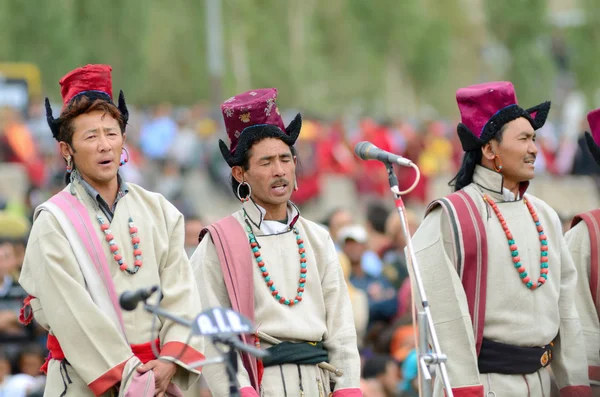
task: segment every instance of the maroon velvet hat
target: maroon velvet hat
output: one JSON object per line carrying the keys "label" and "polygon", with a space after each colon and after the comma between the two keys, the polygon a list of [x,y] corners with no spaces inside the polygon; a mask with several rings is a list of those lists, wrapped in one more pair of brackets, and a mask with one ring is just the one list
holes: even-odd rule
{"label": "maroon velvet hat", "polygon": [[277,91],[274,87],[249,91],[230,98],[221,105],[221,109],[230,145],[228,149],[226,142],[220,140],[219,145],[223,156],[230,166],[239,165],[243,158],[244,153],[248,150],[254,140],[258,137],[271,137],[280,139],[290,146],[294,144],[300,132],[301,126],[301,115],[297,115],[286,129],[276,103]]}
{"label": "maroon velvet hat", "polygon": [[[63,106],[61,112],[65,111],[74,98],[81,96],[85,96],[92,100],[100,99],[113,104],[112,88],[111,65],[88,65],[76,69],[68,73],[59,81],[63,102]],[[45,99],[47,121],[56,140],[58,135],[60,129],[61,119],[54,119],[48,98]],[[120,91],[118,108],[122,115],[126,125],[128,118],[128,113],[123,92]]]}
{"label": "maroon velvet hat", "polygon": [[593,156],[596,162],[600,165],[600,109],[597,109],[588,113],[587,118],[590,127],[591,133],[586,131],[585,135],[588,148]]}
{"label": "maroon velvet hat", "polygon": [[456,96],[462,122],[458,124],[457,130],[464,152],[478,149],[491,140],[505,124],[520,117],[525,117],[535,130],[541,128],[545,123],[550,107],[550,102],[545,102],[532,108],[527,109],[519,108],[513,84],[509,82],[489,82],[458,89]]}

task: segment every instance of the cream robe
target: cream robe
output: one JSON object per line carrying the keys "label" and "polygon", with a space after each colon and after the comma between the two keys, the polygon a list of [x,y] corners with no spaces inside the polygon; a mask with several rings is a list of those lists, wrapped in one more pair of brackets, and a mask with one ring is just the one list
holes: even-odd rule
{"label": "cream robe", "polygon": [[[258,267],[253,265],[255,324],[260,331],[284,341],[323,341],[329,353],[329,363],[343,371],[343,376],[337,377],[312,365],[301,365],[304,396],[309,397],[327,396],[329,392],[329,377],[332,376],[336,383],[335,390],[359,387],[360,365],[352,310],[344,277],[334,245],[328,232],[322,227],[300,216],[295,224],[304,243],[307,261],[307,278],[302,302],[291,307],[280,304],[271,294]],[[252,229],[261,247],[260,251],[272,280],[282,296],[292,299],[296,294],[300,272],[299,255],[295,235],[288,226],[283,233],[267,234],[262,231],[274,228],[271,222],[264,222],[262,210],[250,200],[234,216],[245,230],[244,210],[251,221]],[[191,259],[199,290],[203,309],[217,306],[231,307],[218,258],[212,239],[207,237],[203,239]],[[284,397],[284,386],[279,366],[265,368],[262,381],[263,397]],[[203,373],[215,397],[228,396],[227,377],[223,365],[203,367]],[[287,364],[282,366],[285,379],[285,388],[289,397],[300,396],[298,365]],[[249,377],[238,357],[238,378],[241,387],[250,386]],[[205,354],[207,358],[213,357],[217,354],[210,343],[205,343]],[[296,212],[289,206],[288,216]],[[261,342],[261,347],[269,347],[267,343]]]}
{"label": "cream robe", "polygon": [[[152,315],[145,311],[141,304],[135,311],[122,311],[127,343],[113,322],[95,305],[86,289],[84,278],[71,247],[56,219],[48,211],[42,211],[33,225],[19,282],[28,293],[36,297],[31,303],[35,319],[57,338],[68,362],[67,370],[72,383],[68,384],[67,396],[93,396],[95,391],[104,390],[118,382],[125,375],[121,364],[134,361],[129,344],[144,344],[160,336],[163,356],[172,361],[179,355],[188,339],[189,329],[161,317],[157,322],[159,333],[152,332]],[[102,214],[80,184],[75,182],[77,197],[87,209],[93,225],[97,225],[96,234],[102,243],[117,294],[130,290],[159,285],[164,296],[160,305],[165,310],[191,320],[199,310],[200,304],[190,265],[184,250],[184,219],[177,209],[159,194],[150,192],[132,183],[128,183],[129,193],[120,200],[116,208],[111,228],[124,260],[131,266],[134,259],[128,221],[130,216],[138,228],[143,265],[134,276],[123,272],[115,261],[96,218],[96,214]],[[186,390],[198,377],[199,371],[188,368],[186,364],[201,359],[201,340],[192,340],[182,357],[177,360],[178,370],[172,381]],[[50,360],[45,396],[58,396],[65,390],[58,360]],[[108,390],[103,396],[112,396],[112,390]],[[64,191],[70,191],[70,184]]]}
{"label": "cream robe", "polygon": [[[471,184],[463,189],[472,197],[478,208],[486,230],[488,246],[488,270],[484,338],[503,343],[527,347],[542,347],[555,340],[554,357],[551,367],[560,387],[588,385],[583,336],[574,300],[577,274],[562,233],[561,223],[557,214],[544,202],[530,195],[525,195],[534,206],[548,239],[549,274],[547,282],[539,289],[530,291],[521,281],[513,264],[505,233],[493,210],[483,200],[483,193],[487,193],[497,204],[504,217],[518,247],[521,260],[532,280],[538,280],[540,273],[540,245],[538,232],[527,207],[522,200],[506,202],[503,196],[503,177],[498,173],[477,165]],[[413,243],[442,351],[448,358],[447,367],[453,389],[484,384],[485,393],[492,391],[499,397],[527,396],[538,397],[550,396],[550,378],[546,369],[530,375],[479,374],[472,326],[465,293],[453,263],[453,250],[450,226],[442,209],[438,206],[426,217],[413,237]],[[444,396],[439,376],[435,385],[434,396]]]}
{"label": "cream robe", "polygon": [[[590,368],[590,373],[593,369],[597,374],[600,369],[600,323],[592,297],[590,289],[591,257],[590,235],[586,223],[581,221],[566,233],[565,237],[578,273],[577,293],[575,295],[575,300],[583,329],[586,345],[588,364]],[[600,382],[594,381],[594,385],[600,385]]]}

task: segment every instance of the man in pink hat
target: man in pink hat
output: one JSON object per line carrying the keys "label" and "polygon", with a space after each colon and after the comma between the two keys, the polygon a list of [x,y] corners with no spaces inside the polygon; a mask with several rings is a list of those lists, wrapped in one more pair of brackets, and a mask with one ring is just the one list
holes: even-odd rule
{"label": "man in pink hat", "polygon": [[21,318],[26,324],[33,318],[49,331],[47,346],[50,354],[42,370],[47,373],[45,396],[111,396],[115,395],[164,396],[180,392],[171,381],[186,389],[199,377],[199,371],[187,365],[204,357],[188,340],[190,329],[165,318],[154,321],[154,316],[140,307],[132,311],[121,311],[117,297],[125,291],[159,285],[162,293],[161,308],[192,320],[198,309],[199,300],[190,265],[184,250],[184,222],[182,214],[161,196],[124,181],[118,169],[128,161],[124,146],[128,113],[122,91],[116,106],[112,96],[111,66],[105,65],[88,65],[71,71],[60,80],[63,107],[59,118],[54,119],[47,98],[46,105],[48,123],[66,164],[67,187],[37,208],[19,281],[29,294]]}
{"label": "man in pink hat", "polygon": [[[430,204],[426,217],[413,238],[414,246],[442,350],[448,357],[447,365],[454,396],[540,396],[550,396],[551,378],[545,367],[550,366],[563,396],[592,396],[588,380],[583,336],[575,305],[576,271],[562,234],[561,222],[555,211],[541,200],[526,193],[530,180],[534,178],[534,163],[538,152],[535,143],[535,131],[544,125],[550,106],[549,101],[528,110],[518,106],[513,84],[507,82],[492,82],[458,89],[457,100],[463,123],[458,124],[458,134],[465,153],[460,170],[452,182],[455,192]],[[445,395],[439,378],[434,387],[436,397]]]}
{"label": "man in pink hat", "polygon": [[[267,397],[300,396],[312,397],[325,396],[332,392],[335,397],[362,396],[359,389],[360,365],[352,310],[343,273],[333,241],[325,229],[301,216],[299,210],[289,199],[296,188],[296,153],[294,145],[301,129],[300,114],[285,128],[276,104],[277,90],[272,88],[251,91],[230,98],[221,107],[230,145],[220,140],[221,152],[232,169],[232,190],[242,204],[240,210],[204,230],[200,237],[201,241],[191,260],[195,272],[203,307],[221,306],[230,307],[247,317],[257,325],[256,339],[243,337],[244,342],[259,344],[271,353],[261,363],[244,354],[240,355],[238,377],[242,396],[263,396]],[[208,366],[203,371],[214,396],[227,396],[227,375],[224,368]],[[211,344],[207,344],[205,353],[208,359],[217,353]]]}
{"label": "man in pink hat", "polygon": [[[600,209],[595,209],[576,216],[573,220],[571,228],[565,235],[566,240],[578,273],[578,281],[575,299],[582,326],[585,339],[587,353],[589,380],[596,393],[600,396],[600,281],[599,277],[600,267]],[[600,108],[589,113],[587,117],[592,134],[586,132],[586,140],[589,150],[596,162],[600,165]]]}

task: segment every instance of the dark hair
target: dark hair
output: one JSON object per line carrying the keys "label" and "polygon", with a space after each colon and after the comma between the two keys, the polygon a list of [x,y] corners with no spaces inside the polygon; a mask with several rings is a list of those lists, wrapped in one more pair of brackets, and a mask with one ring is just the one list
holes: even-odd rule
{"label": "dark hair", "polygon": [[[481,164],[482,158],[483,157],[481,147],[473,150],[465,152],[460,169],[456,175],[448,184],[449,186],[453,187],[454,192],[461,190],[472,182],[473,175],[476,165]],[[500,130],[489,140],[494,139],[500,144],[502,141],[502,136],[508,124],[504,124]]]}
{"label": "dark hair", "polygon": [[[277,136],[270,136],[270,134],[262,135],[263,134],[258,134],[249,141],[248,145],[248,149],[243,153],[242,160],[236,165],[241,167],[245,170],[249,170],[249,160],[252,154],[251,150],[253,145],[260,142],[265,139],[270,138],[277,138]],[[237,198],[238,186],[241,184],[230,174],[230,180],[233,193]],[[249,193],[249,189],[244,185],[240,190],[240,194],[245,198]],[[292,145],[289,146],[292,156],[296,156],[297,154],[295,147]]]}
{"label": "dark hair", "polygon": [[362,378],[367,379],[376,378],[377,376],[382,375],[386,372],[387,366],[390,362],[394,363],[394,360],[388,355],[376,355],[366,361],[363,368],[362,373]]}
{"label": "dark hair", "polygon": [[378,202],[373,202],[368,205],[367,210],[367,219],[370,224],[376,232],[384,234],[385,232],[385,225],[389,216],[390,212],[384,205]]}

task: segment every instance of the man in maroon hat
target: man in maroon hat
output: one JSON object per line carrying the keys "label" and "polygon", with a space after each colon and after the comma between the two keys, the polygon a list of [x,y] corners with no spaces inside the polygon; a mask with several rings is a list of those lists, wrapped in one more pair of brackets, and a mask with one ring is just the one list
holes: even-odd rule
{"label": "man in maroon hat", "polygon": [[[600,268],[600,209],[596,209],[577,215],[572,222],[572,228],[564,235],[578,272],[578,281],[575,299],[582,326],[585,339],[587,353],[589,380],[596,393],[600,396],[600,280],[599,276]],[[589,113],[587,117],[592,134],[586,132],[585,137],[590,152],[596,162],[600,165],[600,108]]]}
{"label": "man in maroon hat", "polygon": [[[428,208],[426,217],[416,233],[413,242],[442,350],[448,357],[447,365],[454,396],[524,396],[541,397],[550,395],[551,379],[545,368],[550,365],[563,396],[590,396],[583,336],[574,300],[577,274],[562,234],[561,222],[555,211],[541,200],[526,193],[530,180],[534,178],[534,164],[537,153],[535,133],[545,122],[550,106],[549,101],[527,110],[518,106],[513,85],[508,82],[493,82],[458,89],[457,100],[463,121],[458,126],[458,133],[465,153],[460,170],[452,182],[456,192],[432,203]],[[439,378],[434,388],[436,397],[445,395]]]}
{"label": "man in maroon hat", "polygon": [[[238,95],[226,101],[221,107],[227,132],[231,142],[230,148],[220,140],[221,153],[232,168],[232,189],[243,205],[239,211],[209,227],[201,234],[201,241],[191,260],[195,272],[203,307],[219,306],[230,307],[257,323],[256,341],[243,338],[245,342],[254,342],[268,348],[270,356],[259,362],[244,354],[240,355],[238,378],[243,396],[303,396],[310,397],[325,396],[332,392],[335,397],[362,396],[359,389],[360,367],[352,309],[343,274],[332,239],[324,228],[302,217],[290,197],[296,186],[296,158],[294,145],[301,129],[300,114],[285,128],[276,103],[277,89],[260,89]],[[227,379],[224,367],[206,367],[203,372],[214,396],[224,396],[227,392]],[[205,353],[208,359],[217,353],[211,344],[207,344]]]}
{"label": "man in maroon hat", "polygon": [[[19,282],[29,294],[21,318],[24,323],[35,319],[49,331],[48,341],[49,357],[43,369],[47,373],[46,396],[107,396],[116,395],[163,396],[181,392],[170,381],[187,389],[200,373],[187,365],[204,357],[188,342],[189,329],[163,317],[154,324],[153,316],[140,307],[132,311],[120,311],[117,298],[123,291],[159,285],[162,293],[161,307],[191,320],[199,305],[198,295],[184,248],[184,217],[161,196],[124,181],[118,169],[128,161],[124,145],[128,113],[122,91],[116,106],[112,98],[111,66],[105,65],[88,65],[72,71],[60,80],[63,107],[59,118],[54,119],[47,98],[46,105],[48,122],[66,163],[68,184],[65,189],[37,208]],[[154,357],[151,343],[157,347],[160,357]]]}

